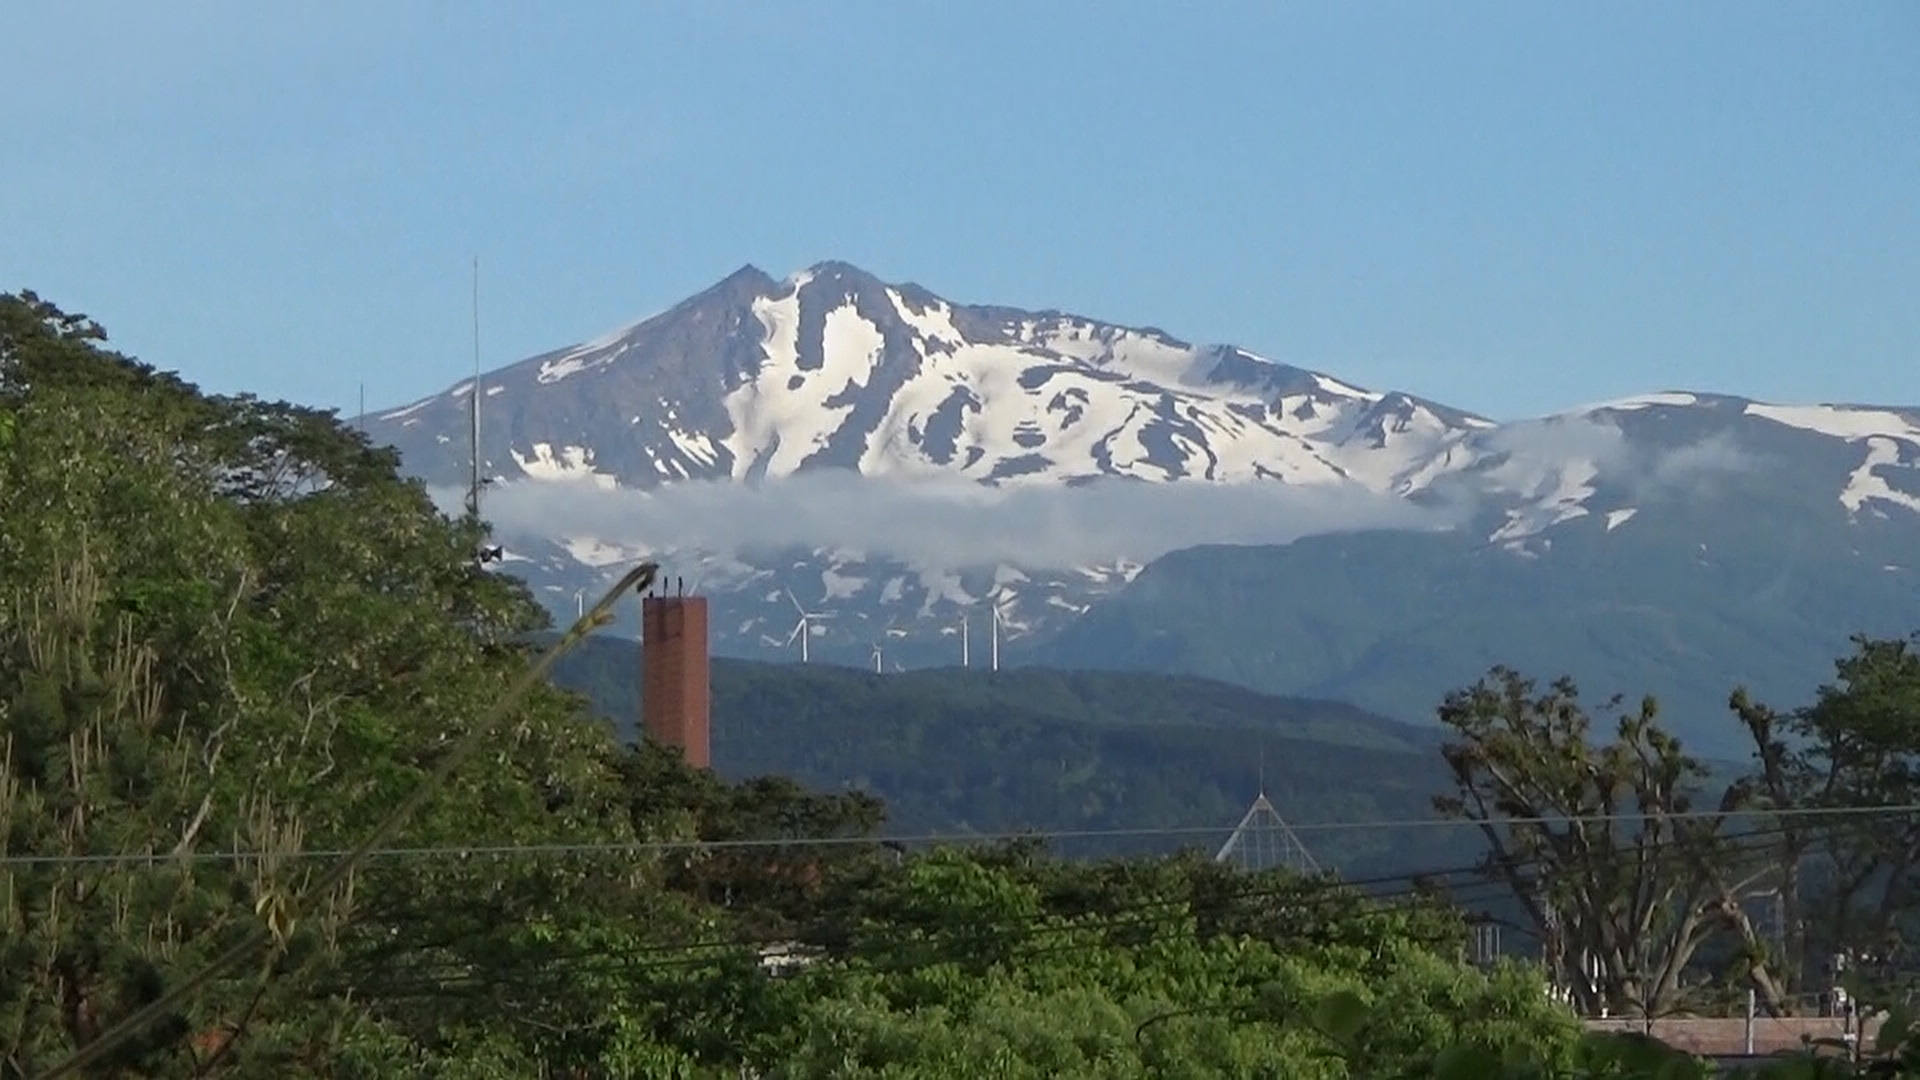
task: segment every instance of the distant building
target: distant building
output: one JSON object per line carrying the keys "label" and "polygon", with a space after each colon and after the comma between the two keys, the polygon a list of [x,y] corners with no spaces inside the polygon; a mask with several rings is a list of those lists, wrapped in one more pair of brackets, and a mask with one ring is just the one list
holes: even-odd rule
{"label": "distant building", "polygon": [[1298,837],[1262,791],[1215,857],[1218,862],[1233,862],[1243,870],[1254,871],[1282,868],[1301,874],[1317,873],[1320,867]]}
{"label": "distant building", "polygon": [[[1854,1045],[1871,1044],[1884,1017],[1875,1014],[1859,1024],[1851,1017],[1677,1017],[1648,1020],[1636,1018],[1589,1019],[1584,1022],[1589,1031],[1644,1033],[1679,1050],[1711,1059],[1721,1065],[1753,1064],[1769,1056],[1802,1051],[1814,1040],[1830,1040]],[[1821,1055],[1846,1055],[1846,1051],[1830,1044],[1816,1048]]]}
{"label": "distant building", "polygon": [[645,596],[642,601],[642,731],[648,740],[681,749],[689,765],[710,769],[710,672],[707,598],[700,596]]}

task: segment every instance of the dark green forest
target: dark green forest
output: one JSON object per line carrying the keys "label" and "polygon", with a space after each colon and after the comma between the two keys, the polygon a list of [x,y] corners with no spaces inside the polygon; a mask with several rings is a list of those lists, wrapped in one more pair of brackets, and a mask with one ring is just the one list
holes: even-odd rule
{"label": "dark green forest", "polygon": [[[1149,759],[1190,760],[1232,818],[1263,747],[1275,791],[1338,790],[1374,763],[1423,757],[1413,738],[1336,706],[1216,697],[1203,684],[1110,682],[1034,672],[1021,681],[871,682],[850,672],[803,672],[844,686],[817,691],[764,668],[715,675],[764,726],[754,752],[721,742],[726,776],[688,768],[673,751],[621,739],[584,696],[549,682],[545,666],[596,627],[592,617],[557,638],[523,584],[480,563],[485,522],[443,516],[395,458],[325,411],[203,391],[109,350],[100,326],[28,293],[0,296],[0,1078],[396,1077],[481,1078],[1001,1077],[1160,1078],[1637,1078],[1707,1076],[1710,1067],[1643,1037],[1582,1032],[1581,1015],[1721,1014],[1751,990],[1770,1014],[1804,1012],[1823,955],[1846,951],[1862,1002],[1891,1013],[1856,1065],[1796,1056],[1770,1075],[1920,1075],[1903,1012],[1909,959],[1899,941],[1920,882],[1920,648],[1864,638],[1803,708],[1731,695],[1728,720],[1752,737],[1752,766],[1726,788],[1665,729],[1655,703],[1583,703],[1574,687],[1496,670],[1438,702],[1435,811],[1487,845],[1481,867],[1424,880],[1242,872],[1190,853],[1064,860],[1042,840],[892,847],[877,837],[947,807],[974,829],[1054,811],[1097,822],[1150,801]],[[1507,894],[1533,956],[1474,965],[1462,898]],[[573,655],[615,713],[633,712],[610,694],[630,644]],[[873,792],[911,789],[952,755],[943,802],[891,806]],[[1771,934],[1743,902],[1764,887],[1783,900],[1785,934]],[[985,740],[1004,741],[1025,766],[960,760]],[[1167,819],[1197,811],[1192,786],[1166,779]],[[1394,810],[1376,782],[1348,812]],[[791,775],[752,775],[777,755]]]}
{"label": "dark green forest", "polygon": [[[1137,836],[1063,839],[1056,846],[1065,854],[1164,853],[1187,845],[1216,851],[1262,788],[1322,864],[1355,873],[1402,872],[1469,861],[1481,846],[1469,829],[1324,828],[1328,823],[1433,820],[1432,798],[1446,786],[1438,729],[1405,726],[1338,703],[1275,698],[1209,680],[1149,673],[943,670],[882,674],[822,664],[788,665],[721,658],[712,662],[712,749],[715,768],[730,778],[778,772],[819,790],[861,789],[886,802],[889,831],[907,835],[1138,830]],[[583,644],[558,664],[555,681],[588,694],[596,710],[630,734],[638,714],[637,642],[602,637]]]}

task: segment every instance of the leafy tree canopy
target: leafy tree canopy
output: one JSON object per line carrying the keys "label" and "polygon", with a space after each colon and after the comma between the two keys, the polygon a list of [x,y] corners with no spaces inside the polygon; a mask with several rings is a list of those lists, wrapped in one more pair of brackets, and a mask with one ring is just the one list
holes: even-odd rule
{"label": "leafy tree canopy", "polygon": [[[521,584],[475,566],[483,524],[444,518],[394,461],[324,411],[204,392],[110,351],[99,326],[26,293],[0,297],[0,1078],[37,1077],[151,1002],[179,1003],[86,1068],[110,1077],[954,1077],[1636,1077],[1692,1075],[1696,1065],[1637,1042],[1586,1039],[1535,968],[1463,964],[1461,920],[1435,901],[1371,899],[1327,880],[1235,873],[1198,856],[1067,864],[1031,844],[908,852],[871,842],[886,809],[867,795],[814,793],[777,777],[727,784],[654,745],[621,746],[576,696],[548,686],[509,698],[544,618]],[[1446,761],[1469,792],[1491,793],[1516,767],[1547,768],[1563,784],[1542,803],[1582,809],[1630,796],[1672,817],[1691,766],[1643,712],[1609,749],[1575,748],[1572,695],[1492,685],[1451,702],[1460,746]],[[1873,652],[1807,714],[1776,722],[1812,737],[1776,753],[1769,797],[1805,799],[1810,777],[1846,756],[1850,784],[1908,751],[1884,710],[1908,699],[1904,656]],[[318,871],[391,814],[492,706],[509,701],[507,724],[340,888],[302,904]],[[259,959],[185,993],[208,959],[264,925],[274,946]],[[1526,851],[1606,875],[1618,868],[1582,859],[1600,835],[1533,836]],[[1721,834],[1660,825],[1714,857]]]}

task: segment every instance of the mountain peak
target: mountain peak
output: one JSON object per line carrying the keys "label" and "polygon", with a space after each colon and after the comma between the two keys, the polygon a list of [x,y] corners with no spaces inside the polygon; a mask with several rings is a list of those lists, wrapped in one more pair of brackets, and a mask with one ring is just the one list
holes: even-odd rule
{"label": "mountain peak", "polygon": [[864,269],[843,260],[830,259],[817,262],[808,267],[806,272],[816,277],[833,275],[863,278],[878,281],[877,277]]}
{"label": "mountain peak", "polygon": [[754,264],[750,262],[745,263],[722,279],[719,283],[723,285],[745,281],[771,281],[771,276]]}
{"label": "mountain peak", "polygon": [[877,291],[892,287],[872,273],[850,263],[839,260],[825,260],[814,264],[789,276],[785,283],[790,286],[837,285],[854,294]]}
{"label": "mountain peak", "polygon": [[776,288],[778,284],[768,273],[752,263],[746,263],[701,292],[674,306],[673,310],[699,303],[706,303],[718,300],[724,303],[745,303],[751,296],[761,294]]}
{"label": "mountain peak", "polygon": [[[776,281],[751,263],[666,311],[602,337],[530,358],[486,376],[485,466],[504,479],[591,479],[598,484],[646,489],[690,479],[759,479],[829,468],[867,475],[945,475],[989,485],[1075,485],[1098,477],[1225,482],[1258,479],[1386,487],[1466,427],[1458,414],[1400,399],[1382,410],[1383,395],[1232,347],[1194,345],[1152,327],[1132,327],[1057,311],[952,303],[919,286],[890,284],[844,260],[828,259]],[[380,417],[375,421],[418,473],[439,478],[464,475],[465,384]]]}

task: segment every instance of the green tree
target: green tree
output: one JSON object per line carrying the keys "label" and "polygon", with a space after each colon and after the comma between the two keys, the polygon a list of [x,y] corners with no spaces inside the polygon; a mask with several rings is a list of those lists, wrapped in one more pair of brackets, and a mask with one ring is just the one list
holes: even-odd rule
{"label": "green tree", "polygon": [[1509,887],[1543,946],[1547,962],[1582,1011],[1661,1015],[1682,1003],[1687,966],[1712,935],[1731,929],[1743,944],[1743,972],[1767,1004],[1779,1009],[1783,995],[1758,932],[1740,905],[1741,897],[1776,873],[1773,847],[1745,851],[1728,836],[1726,812],[1737,808],[1741,792],[1729,791],[1716,811],[1696,805],[1706,792],[1706,770],[1659,726],[1653,698],[1619,717],[1613,741],[1596,745],[1591,721],[1571,680],[1561,679],[1543,691],[1514,671],[1497,668],[1486,679],[1446,697],[1438,715],[1453,737],[1442,749],[1457,792],[1434,800],[1440,812],[1477,823],[1488,843],[1485,874]]}
{"label": "green tree", "polygon": [[1910,960],[1900,944],[1914,929],[1902,919],[1920,897],[1920,815],[1909,813],[1849,813],[1845,811],[1920,804],[1920,640],[1876,639],[1855,637],[1853,653],[1835,661],[1835,681],[1819,688],[1813,704],[1784,713],[1751,699],[1745,688],[1734,691],[1729,705],[1755,741],[1755,770],[1743,783],[1759,806],[1783,811],[1771,826],[1782,837],[1783,899],[1793,962],[1803,970],[1819,970],[1823,953],[1848,951],[1882,969]]}
{"label": "green tree", "polygon": [[[325,413],[247,398],[217,398],[104,349],[98,326],[27,294],[0,298],[0,410],[9,445],[0,462],[0,703],[5,735],[6,938],[0,942],[3,1059],[17,1073],[49,1063],[183,977],[237,929],[268,919],[281,946],[267,992],[253,970],[224,978],[160,1025],[118,1065],[144,1076],[193,1067],[192,1033],[205,1047],[237,1032],[223,1061],[290,1074],[329,1070],[354,1046],[433,1055],[461,1025],[479,1025],[531,1048],[550,1038],[552,1015],[572,1008],[591,1031],[601,1003],[578,993],[511,1008],[458,995],[422,1001],[419,986],[469,980],[505,955],[532,969],[611,925],[654,927],[645,860],[375,858],[330,905],[302,912],[287,905],[324,863],[311,853],[351,846],[427,773],[506,690],[526,661],[525,635],[546,623],[522,585],[474,566],[477,523],[448,521],[394,460]],[[435,796],[398,840],[414,848],[620,840],[631,835],[607,729],[584,719],[578,698],[545,688],[525,699],[481,758]],[[160,865],[73,860],[158,855]]]}
{"label": "green tree", "polygon": [[885,819],[885,805],[863,792],[817,794],[782,776],[755,777],[738,784],[725,783],[709,770],[689,768],[677,750],[644,740],[621,750],[617,766],[633,831],[646,840],[687,845],[662,854],[663,886],[698,902],[716,905],[731,913],[740,929],[766,935],[791,935],[800,925],[816,921],[822,898],[842,876],[862,874],[877,859],[888,861],[879,842],[857,843],[874,835]]}

